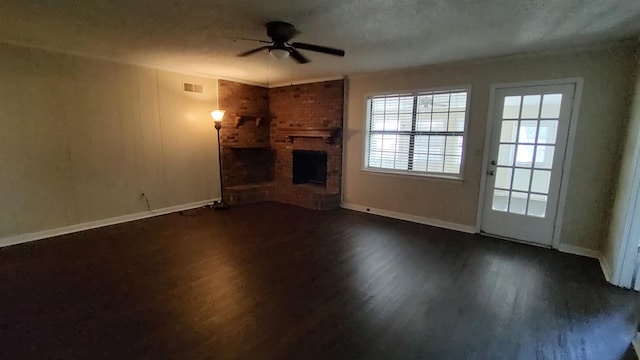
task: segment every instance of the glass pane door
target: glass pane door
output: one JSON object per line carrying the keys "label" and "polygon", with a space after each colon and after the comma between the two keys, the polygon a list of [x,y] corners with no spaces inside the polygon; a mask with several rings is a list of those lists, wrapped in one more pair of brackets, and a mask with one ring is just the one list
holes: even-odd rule
{"label": "glass pane door", "polygon": [[552,244],[559,201],[564,159],[566,151],[575,91],[575,83],[562,84],[506,86],[495,90],[492,111],[490,142],[488,143],[489,159],[487,166],[487,179],[482,210],[481,231],[485,233],[547,246]]}
{"label": "glass pane door", "polygon": [[496,211],[542,218],[546,216],[556,140],[563,95],[562,93],[537,95],[505,96],[502,112],[497,161],[495,171],[495,182],[491,208]]}

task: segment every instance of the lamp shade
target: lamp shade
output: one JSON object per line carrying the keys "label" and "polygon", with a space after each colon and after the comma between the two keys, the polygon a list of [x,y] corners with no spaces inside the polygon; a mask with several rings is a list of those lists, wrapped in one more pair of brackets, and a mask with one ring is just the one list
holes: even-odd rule
{"label": "lamp shade", "polygon": [[216,122],[221,122],[224,116],[225,112],[225,110],[215,110],[210,112],[212,119]]}
{"label": "lamp shade", "polygon": [[275,48],[270,50],[269,51],[270,55],[275,58],[280,60],[281,59],[287,58],[290,54],[288,50]]}

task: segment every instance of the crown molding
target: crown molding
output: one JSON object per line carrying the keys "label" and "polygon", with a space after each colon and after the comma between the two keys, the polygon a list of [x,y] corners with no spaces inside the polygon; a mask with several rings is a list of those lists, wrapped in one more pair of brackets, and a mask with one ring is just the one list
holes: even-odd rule
{"label": "crown molding", "polygon": [[266,84],[249,81],[221,75],[210,74],[190,71],[179,68],[168,67],[164,67],[113,57],[95,55],[82,52],[63,50],[51,47],[41,46],[33,46],[13,41],[1,41],[0,44],[22,48],[42,51],[76,57],[107,62],[133,66],[155,70],[170,72],[185,75],[216,80],[225,80],[256,86],[266,87]]}
{"label": "crown molding", "polygon": [[632,38],[603,42],[569,48],[553,49],[533,51],[529,51],[493,56],[481,57],[463,60],[453,60],[407,67],[360,72],[354,72],[348,75],[349,78],[353,78],[366,77],[375,74],[392,74],[409,70],[434,69],[452,66],[459,66],[480,64],[503,61],[526,59],[534,59],[549,56],[575,54],[611,50],[613,49],[638,48],[640,52],[640,38]]}
{"label": "crown molding", "polygon": [[300,85],[314,83],[330,81],[341,80],[345,79],[347,75],[339,75],[341,76],[336,76],[317,78],[307,79],[303,80],[293,81],[270,84],[268,88],[276,88],[290,86]]}

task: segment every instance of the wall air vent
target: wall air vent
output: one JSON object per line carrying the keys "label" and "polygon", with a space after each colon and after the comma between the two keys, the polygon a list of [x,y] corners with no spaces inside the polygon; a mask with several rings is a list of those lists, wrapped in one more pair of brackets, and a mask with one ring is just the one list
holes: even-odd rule
{"label": "wall air vent", "polygon": [[183,90],[186,92],[192,92],[199,93],[203,93],[203,85],[194,84],[188,83],[183,83]]}

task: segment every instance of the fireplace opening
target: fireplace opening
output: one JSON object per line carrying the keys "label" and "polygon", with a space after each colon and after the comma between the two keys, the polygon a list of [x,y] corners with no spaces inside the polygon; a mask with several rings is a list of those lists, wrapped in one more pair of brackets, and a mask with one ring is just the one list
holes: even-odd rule
{"label": "fireplace opening", "polygon": [[319,151],[293,150],[293,184],[309,184],[326,186],[327,172],[327,153]]}

